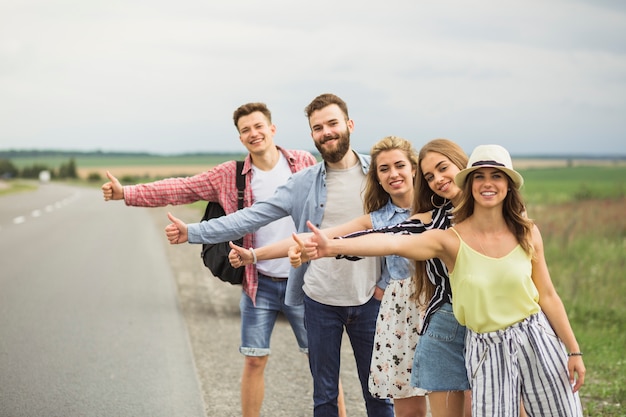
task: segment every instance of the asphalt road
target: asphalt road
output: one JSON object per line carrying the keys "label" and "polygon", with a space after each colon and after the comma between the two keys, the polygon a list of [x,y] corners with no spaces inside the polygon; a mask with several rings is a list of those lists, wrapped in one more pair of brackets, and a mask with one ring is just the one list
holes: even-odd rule
{"label": "asphalt road", "polygon": [[104,206],[99,190],[49,184],[40,186],[37,191],[0,197],[0,417],[133,416],[206,416],[186,326],[178,305],[175,281],[166,256],[163,239],[146,209],[128,210],[122,205]]}
{"label": "asphalt road", "polygon": [[[165,214],[169,210],[188,222],[198,220],[202,214],[185,206],[154,209],[126,207],[122,202],[103,202],[99,190],[54,184],[41,185],[37,191],[0,197],[0,417],[110,416],[227,417],[241,415],[239,387],[243,358],[239,353],[239,288],[223,283],[212,277],[199,258],[200,246],[188,244],[169,246],[163,231],[168,222]],[[278,320],[273,334],[270,359],[266,372],[266,389],[262,417],[312,416],[312,385],[306,357],[300,353],[286,320]],[[366,415],[350,346],[347,338],[343,343],[341,372],[349,417]]]}

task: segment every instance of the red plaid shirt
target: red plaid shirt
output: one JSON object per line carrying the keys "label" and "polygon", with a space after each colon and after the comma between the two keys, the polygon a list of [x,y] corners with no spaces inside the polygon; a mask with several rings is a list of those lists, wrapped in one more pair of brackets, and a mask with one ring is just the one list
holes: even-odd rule
{"label": "red plaid shirt", "polygon": [[[227,214],[237,211],[237,192],[235,171],[237,163],[233,160],[225,162],[207,171],[191,177],[166,179],[150,183],[130,186],[124,186],[124,199],[126,204],[130,206],[151,207],[163,207],[169,205],[179,205],[192,203],[196,201],[207,201],[218,202]],[[277,147],[288,161],[291,171],[295,172],[315,164],[317,160],[309,152],[297,150],[288,150]],[[243,289],[255,303],[258,284],[258,277],[255,264],[246,266]],[[250,184],[252,175],[250,154],[244,160],[243,174],[246,178],[246,186],[244,194],[244,208],[254,204],[254,198]],[[254,233],[244,235],[243,246],[247,248],[255,246]]]}

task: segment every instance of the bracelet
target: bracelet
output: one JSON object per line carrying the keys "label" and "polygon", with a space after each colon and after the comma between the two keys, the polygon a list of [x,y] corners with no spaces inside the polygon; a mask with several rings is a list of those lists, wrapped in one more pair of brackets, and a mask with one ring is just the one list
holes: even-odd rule
{"label": "bracelet", "polygon": [[567,354],[568,357],[577,356],[583,356],[583,353],[581,352],[572,352]]}
{"label": "bracelet", "polygon": [[257,262],[257,258],[256,254],[254,250],[254,248],[250,247],[249,250],[251,253],[253,257],[253,262],[251,263],[256,264]]}

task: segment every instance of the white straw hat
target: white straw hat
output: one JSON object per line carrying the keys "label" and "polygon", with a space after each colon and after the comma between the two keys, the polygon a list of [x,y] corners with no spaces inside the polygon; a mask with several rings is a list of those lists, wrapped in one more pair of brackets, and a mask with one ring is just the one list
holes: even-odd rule
{"label": "white straw hat", "polygon": [[516,189],[520,188],[524,182],[523,178],[518,172],[513,169],[511,158],[508,151],[503,147],[499,145],[480,145],[475,148],[470,157],[468,163],[467,168],[460,171],[455,177],[455,183],[462,188],[468,175],[472,172],[480,168],[487,167],[496,168],[506,173],[511,179]]}

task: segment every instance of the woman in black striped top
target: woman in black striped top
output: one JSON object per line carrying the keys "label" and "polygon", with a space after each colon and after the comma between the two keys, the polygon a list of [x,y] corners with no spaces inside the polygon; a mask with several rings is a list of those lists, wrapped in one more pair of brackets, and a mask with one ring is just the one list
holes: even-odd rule
{"label": "woman in black striped top", "polygon": [[[412,373],[412,385],[429,391],[429,403],[433,417],[458,417],[469,416],[469,382],[466,374],[463,354],[465,330],[454,317],[452,310],[452,297],[447,269],[439,259],[431,259],[424,262],[417,262],[413,279],[416,290],[414,298],[424,309],[422,325],[418,331],[421,337],[416,348]],[[448,229],[451,225],[451,214],[455,201],[459,201],[461,190],[454,182],[455,175],[466,166],[468,158],[460,146],[448,139],[435,139],[424,145],[419,153],[419,162],[415,183],[414,201],[412,209],[415,214],[408,220],[397,225],[350,234],[344,237],[353,237],[366,233],[418,234],[431,229]]]}

